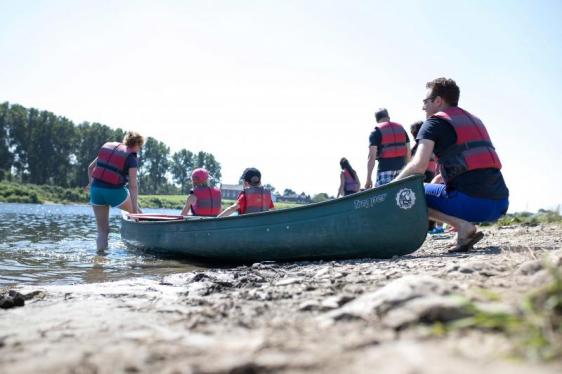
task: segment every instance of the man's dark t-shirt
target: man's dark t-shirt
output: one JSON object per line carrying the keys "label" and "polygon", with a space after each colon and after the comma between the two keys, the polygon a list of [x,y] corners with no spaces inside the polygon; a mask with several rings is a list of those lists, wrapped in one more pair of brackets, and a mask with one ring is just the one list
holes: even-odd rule
{"label": "man's dark t-shirt", "polygon": [[[405,166],[406,162],[405,157],[396,157],[392,158],[388,158],[378,159],[377,173],[378,172],[393,170],[401,170]],[[370,134],[369,138],[369,142],[370,146],[377,146],[377,153],[380,154],[381,150],[381,146],[382,134],[379,128],[375,128],[375,130]],[[406,141],[409,145],[409,138],[406,132]]]}
{"label": "man's dark t-shirt", "polygon": [[[492,199],[501,199],[509,197],[509,193],[501,172],[502,171],[492,168],[469,171],[458,176],[451,181],[447,187],[448,191],[456,190],[471,196],[476,197]],[[434,153],[438,158],[442,155],[445,150],[456,143],[457,139],[456,133],[453,127],[446,120],[439,118],[429,118],[422,125],[416,138],[416,142],[424,138],[435,142]]]}

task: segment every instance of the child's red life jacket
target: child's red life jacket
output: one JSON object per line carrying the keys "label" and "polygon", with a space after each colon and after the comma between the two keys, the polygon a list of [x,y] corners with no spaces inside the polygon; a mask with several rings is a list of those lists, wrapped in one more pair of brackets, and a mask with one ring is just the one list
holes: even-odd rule
{"label": "child's red life jacket", "polygon": [[272,203],[271,192],[267,190],[261,186],[251,187],[247,188],[242,192],[245,196],[246,204],[245,210],[240,212],[240,214],[268,211]]}
{"label": "child's red life jacket", "polygon": [[198,186],[194,188],[193,192],[197,199],[195,205],[192,205],[191,209],[192,209],[194,215],[199,216],[216,216],[220,213],[221,209],[221,194],[220,190],[216,187]]}

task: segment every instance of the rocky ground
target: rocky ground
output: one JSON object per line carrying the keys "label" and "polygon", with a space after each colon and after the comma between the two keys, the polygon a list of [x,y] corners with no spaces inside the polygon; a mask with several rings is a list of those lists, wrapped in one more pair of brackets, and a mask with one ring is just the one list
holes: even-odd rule
{"label": "rocky ground", "polygon": [[264,263],[230,269],[214,269],[165,277],[159,281],[140,279],[98,284],[15,288],[10,297],[4,289],[6,308],[11,297],[23,306],[0,310],[0,373],[6,373],[156,373],[239,373],[286,372],[348,373],[363,372],[392,373],[562,373],[562,358],[555,356],[549,361],[533,359],[524,343],[525,330],[513,333],[495,325],[469,324],[478,315],[523,318],[522,303],[530,292],[552,282],[552,272],[545,263],[562,268],[562,225],[541,225],[534,227],[487,228],[485,237],[472,252],[464,254],[446,254],[451,236],[430,236],[422,248],[412,255],[385,260],[368,259],[330,262]]}

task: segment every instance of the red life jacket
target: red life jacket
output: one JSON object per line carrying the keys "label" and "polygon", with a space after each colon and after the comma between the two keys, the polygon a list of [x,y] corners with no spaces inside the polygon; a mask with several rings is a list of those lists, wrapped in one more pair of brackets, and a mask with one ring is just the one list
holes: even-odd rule
{"label": "red life jacket", "polygon": [[127,182],[127,176],[125,173],[125,166],[128,156],[132,153],[128,147],[123,144],[116,142],[106,142],[101,148],[98,154],[96,165],[93,171],[92,176],[96,179],[111,185],[125,185]]}
{"label": "red life jacket", "polygon": [[404,157],[407,155],[407,140],[408,140],[406,132],[400,124],[392,122],[384,122],[376,126],[381,132],[381,144],[377,153],[377,159],[387,158]]}
{"label": "red life jacket", "polygon": [[440,172],[444,179],[447,183],[451,181],[456,177],[466,172],[479,169],[492,168],[501,169],[501,163],[484,125],[480,119],[458,107],[450,107],[442,111],[435,114],[432,116],[446,120],[453,128],[456,134],[457,142],[442,153],[438,160]]}
{"label": "red life jacket", "polygon": [[344,192],[347,193],[354,193],[358,191],[359,191],[359,183],[354,179],[352,175],[348,170],[344,169],[343,174],[344,172]]}
{"label": "red life jacket", "polygon": [[216,216],[220,213],[221,209],[221,191],[216,187],[196,186],[193,191],[197,199],[195,204],[191,208],[194,215],[199,216]]}
{"label": "red life jacket", "polygon": [[239,213],[241,214],[268,211],[272,203],[271,192],[260,186],[255,187],[250,187],[245,189],[241,193],[245,194],[246,206],[244,211],[240,210]]}

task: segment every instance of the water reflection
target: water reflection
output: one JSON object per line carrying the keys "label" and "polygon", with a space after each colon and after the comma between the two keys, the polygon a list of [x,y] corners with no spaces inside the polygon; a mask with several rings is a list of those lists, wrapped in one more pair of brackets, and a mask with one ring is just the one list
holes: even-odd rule
{"label": "water reflection", "polygon": [[96,233],[95,219],[88,206],[37,205],[31,204],[8,204],[0,203],[0,287],[12,284],[28,283],[35,284],[57,284],[101,282],[132,277],[145,276],[151,277],[194,270],[195,266],[176,259],[161,259],[145,253],[126,248],[119,238],[119,210],[113,210],[110,222],[111,233],[109,239],[109,249],[104,252],[97,252],[95,243]]}

